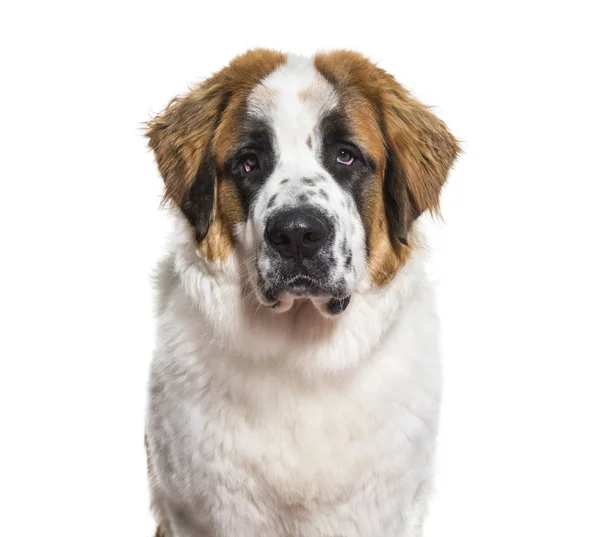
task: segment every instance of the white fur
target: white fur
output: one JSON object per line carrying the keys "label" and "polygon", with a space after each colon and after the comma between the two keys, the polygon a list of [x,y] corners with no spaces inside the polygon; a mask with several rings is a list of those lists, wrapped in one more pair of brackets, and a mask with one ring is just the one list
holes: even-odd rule
{"label": "white fur", "polygon": [[[352,289],[365,273],[365,239],[360,216],[352,195],[338,184],[321,162],[321,143],[320,120],[328,112],[332,111],[339,103],[335,90],[314,67],[311,58],[291,56],[285,65],[274,72],[252,91],[248,100],[249,115],[267,122],[273,130],[277,166],[262,188],[247,222],[238,226],[238,238],[246,253],[246,267],[250,279],[255,281],[258,270],[264,274],[269,270],[269,258],[264,254],[268,247],[263,240],[265,225],[270,215],[284,207],[296,206],[300,196],[306,196],[310,205],[335,217],[335,243],[331,246],[334,262],[330,269],[330,280],[343,280],[347,289]],[[341,244],[345,243],[352,254],[352,270],[344,269],[345,256],[341,254]],[[283,295],[277,308],[280,313],[292,307],[294,297]],[[315,186],[307,186],[302,180],[306,178],[315,178]],[[327,196],[326,200],[312,193],[323,191]],[[264,304],[263,298],[255,285],[258,300]],[[276,196],[276,203],[269,208],[269,201]],[[310,137],[312,148],[306,143]]]}
{"label": "white fur", "polygon": [[[335,318],[324,318],[309,300],[296,300],[284,314],[261,306],[250,296],[242,267],[248,260],[249,241],[225,262],[209,263],[196,250],[193,234],[182,217],[177,216],[170,251],[157,272],[157,347],[152,366],[147,426],[153,506],[163,530],[170,537],[418,537],[429,488],[437,422],[441,380],[437,344],[438,329],[431,290],[424,273],[422,252],[417,248],[392,282],[382,288],[371,285],[362,268],[347,310]],[[295,148],[305,147],[302,132]],[[308,166],[317,166],[306,149]],[[252,232],[240,228],[240,239]],[[360,234],[355,248],[365,239]]]}

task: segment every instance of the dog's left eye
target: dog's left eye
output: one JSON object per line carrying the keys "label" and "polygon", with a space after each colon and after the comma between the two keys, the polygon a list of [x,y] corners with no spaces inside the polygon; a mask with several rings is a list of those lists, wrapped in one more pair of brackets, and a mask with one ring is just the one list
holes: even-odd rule
{"label": "dog's left eye", "polygon": [[336,161],[347,166],[351,165],[354,161],[355,157],[353,153],[347,149],[341,149],[338,153]]}

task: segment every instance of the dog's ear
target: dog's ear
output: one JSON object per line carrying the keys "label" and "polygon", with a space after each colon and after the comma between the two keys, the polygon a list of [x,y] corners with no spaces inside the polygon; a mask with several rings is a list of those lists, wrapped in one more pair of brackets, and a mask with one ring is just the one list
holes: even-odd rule
{"label": "dog's ear", "polygon": [[381,107],[384,132],[388,153],[384,183],[386,202],[386,214],[389,220],[391,233],[402,243],[407,244],[410,227],[413,221],[426,210],[433,212],[438,210],[441,190],[452,164],[460,151],[459,144],[443,122],[438,118],[425,106],[412,97],[409,92],[396,82],[394,78],[386,73],[384,87],[381,96]]}
{"label": "dog's ear", "polygon": [[[286,56],[279,52],[263,49],[254,49],[234,58],[229,65],[193,89],[183,97],[174,99],[163,112],[148,123],[146,132],[150,148],[154,151],[159,169],[165,183],[165,199],[179,206],[195,230],[198,243],[208,235],[206,242],[210,242],[209,228],[214,220],[214,240],[209,249],[214,253],[219,249],[216,245],[218,235],[226,242],[230,240],[224,236],[230,233],[231,221],[238,217],[238,204],[230,190],[217,186],[217,174],[223,164],[224,155],[232,145],[238,130],[236,111],[243,109],[247,95],[258,83],[286,61]],[[224,213],[236,213],[235,217]]]}
{"label": "dog's ear", "polygon": [[223,70],[201,84],[184,97],[173,99],[165,109],[148,123],[146,133],[150,148],[154,151],[159,170],[165,183],[164,199],[177,205],[182,211],[195,230],[198,241],[202,240],[207,233],[214,214],[216,179],[216,166],[211,147],[213,135],[226,104],[228,94],[224,80]]}

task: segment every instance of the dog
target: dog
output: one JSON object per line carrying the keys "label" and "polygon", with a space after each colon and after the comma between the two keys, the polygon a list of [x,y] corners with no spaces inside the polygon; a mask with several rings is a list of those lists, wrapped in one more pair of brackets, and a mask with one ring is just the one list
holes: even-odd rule
{"label": "dog", "polygon": [[247,52],[178,99],[148,122],[146,134],[165,185],[165,200],[170,203],[174,224],[167,254],[157,267],[156,349],[151,368],[146,433],[151,501],[160,537],[412,537],[420,536],[430,490],[441,389],[437,322],[433,292],[424,272],[425,248],[418,220],[421,213],[438,211],[440,192],[461,148],[445,124],[386,72],[358,53],[342,50],[305,57],[261,49]]}

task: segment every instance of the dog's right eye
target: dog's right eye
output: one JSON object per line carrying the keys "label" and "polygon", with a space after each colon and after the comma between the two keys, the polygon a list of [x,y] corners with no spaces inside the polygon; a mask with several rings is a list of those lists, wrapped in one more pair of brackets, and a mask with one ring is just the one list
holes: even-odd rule
{"label": "dog's right eye", "polygon": [[255,154],[249,154],[244,156],[241,161],[241,165],[242,171],[248,174],[260,168],[258,158]]}

